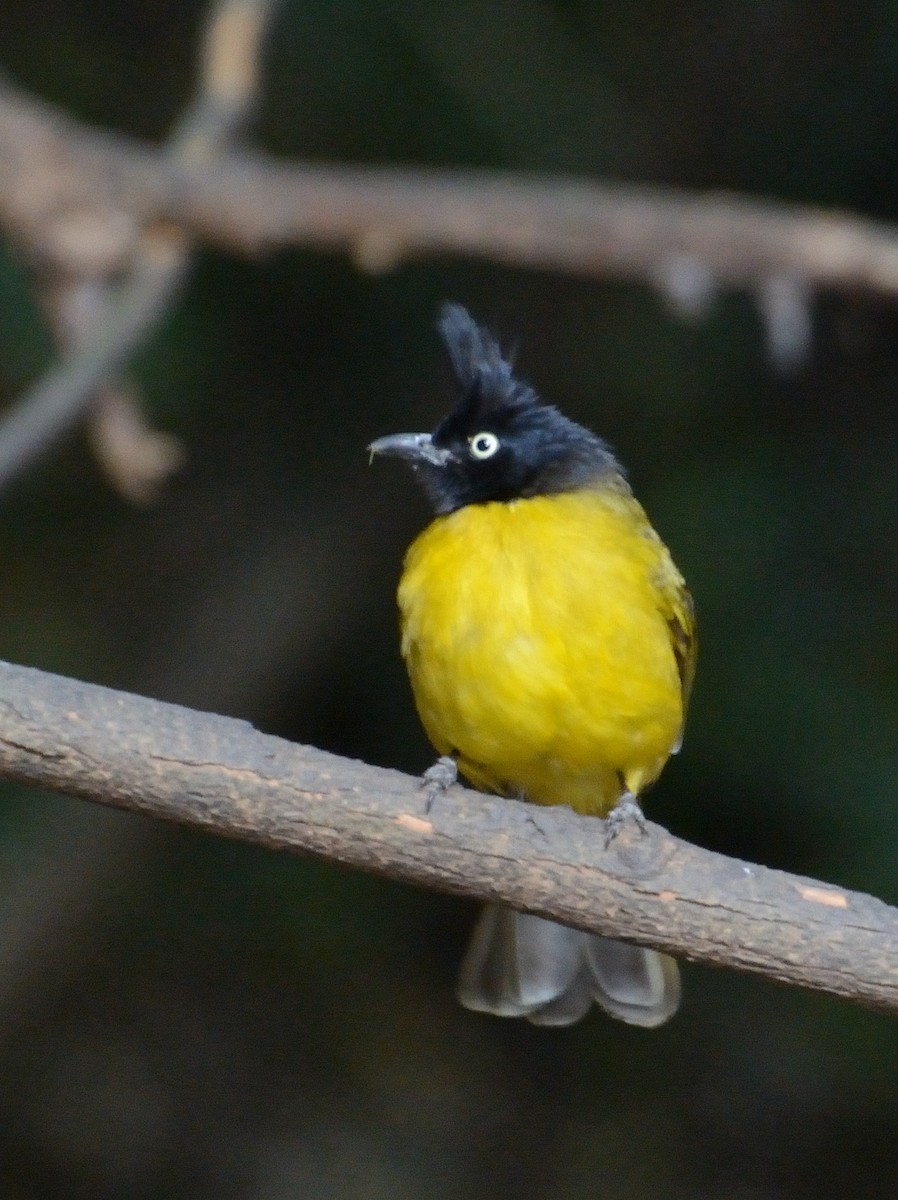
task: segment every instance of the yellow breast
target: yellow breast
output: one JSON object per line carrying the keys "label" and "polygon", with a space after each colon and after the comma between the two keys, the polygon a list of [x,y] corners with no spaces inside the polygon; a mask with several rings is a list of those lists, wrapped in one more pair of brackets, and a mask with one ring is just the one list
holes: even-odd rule
{"label": "yellow breast", "polygon": [[683,679],[688,681],[692,631],[691,610],[682,579],[637,502],[623,486],[469,506],[435,520],[410,546],[399,590],[403,651],[422,723],[438,752],[457,754],[460,769],[476,787],[548,804],[565,803],[582,812],[605,814],[624,789],[637,793],[657,776],[680,737],[684,713]]}

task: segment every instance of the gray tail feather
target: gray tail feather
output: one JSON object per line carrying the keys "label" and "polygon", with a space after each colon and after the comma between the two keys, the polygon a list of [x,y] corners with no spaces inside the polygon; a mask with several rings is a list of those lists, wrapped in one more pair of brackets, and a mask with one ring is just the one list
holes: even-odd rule
{"label": "gray tail feather", "polygon": [[681,1000],[678,964],[666,954],[575,930],[539,917],[490,904],[482,911],[460,970],[458,998],[466,1008],[499,1016],[523,1016],[536,1025],[570,1025],[581,1019],[594,1001],[609,1014],[628,1023],[648,1027],[660,1026],[675,1013]]}

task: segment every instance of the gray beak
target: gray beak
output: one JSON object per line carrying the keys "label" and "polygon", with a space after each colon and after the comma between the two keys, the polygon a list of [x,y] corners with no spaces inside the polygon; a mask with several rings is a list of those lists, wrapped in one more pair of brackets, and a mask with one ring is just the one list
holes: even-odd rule
{"label": "gray beak", "polygon": [[455,457],[450,450],[434,446],[430,433],[405,433],[383,437],[373,442],[367,447],[372,460],[376,455],[397,457],[413,464],[424,462],[440,467],[444,466]]}

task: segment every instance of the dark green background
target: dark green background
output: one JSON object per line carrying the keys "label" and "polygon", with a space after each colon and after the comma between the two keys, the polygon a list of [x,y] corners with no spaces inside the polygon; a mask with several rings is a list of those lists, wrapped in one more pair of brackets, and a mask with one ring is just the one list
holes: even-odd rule
{"label": "dark green background", "polygon": [[[203,252],[185,296],[136,366],[150,414],[188,443],[190,464],[156,507],[136,511],[111,492],[79,436],[38,466],[0,502],[0,657],[247,718],[266,730],[416,772],[430,761],[397,655],[393,593],[404,547],[427,515],[400,471],[366,466],[365,443],[384,432],[431,427],[445,403],[434,321],[441,300],[458,299],[520,348],[520,369],[554,402],[610,439],[696,594],[703,645],[686,746],[649,799],[649,812],[680,834],[726,852],[898,899],[898,336],[894,303],[845,294],[815,295],[813,347],[795,372],[776,373],[753,298],[724,294],[700,322],[684,322],[655,291],[445,258],[366,277],[341,257],[291,252],[249,262]],[[474,909],[456,900],[31,793],[5,789],[0,824],[0,1194],[13,1200],[257,1200],[370,1198],[680,1200],[892,1199],[898,1174],[898,1025],[841,1003],[687,965],[683,1012],[659,1032],[633,1030],[594,1015],[568,1032],[476,1017],[455,1007],[452,977]],[[602,3],[287,0],[273,39],[256,141],[276,156],[525,168],[755,193],[896,216],[898,4],[784,0]],[[0,6],[0,66],[16,82],[97,124],[160,140],[190,94],[202,6],[191,0],[43,0]],[[0,399],[9,404],[53,358],[23,264],[10,245],[0,252]]]}

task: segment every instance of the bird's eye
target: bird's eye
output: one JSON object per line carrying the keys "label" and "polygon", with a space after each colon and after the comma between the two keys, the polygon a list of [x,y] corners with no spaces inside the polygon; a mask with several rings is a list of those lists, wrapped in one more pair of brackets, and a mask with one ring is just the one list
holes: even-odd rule
{"label": "bird's eye", "polygon": [[493,433],[484,431],[476,434],[469,441],[471,454],[476,458],[482,460],[492,457],[497,451],[500,445],[499,438]]}

